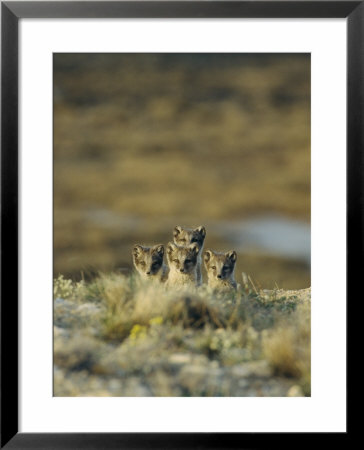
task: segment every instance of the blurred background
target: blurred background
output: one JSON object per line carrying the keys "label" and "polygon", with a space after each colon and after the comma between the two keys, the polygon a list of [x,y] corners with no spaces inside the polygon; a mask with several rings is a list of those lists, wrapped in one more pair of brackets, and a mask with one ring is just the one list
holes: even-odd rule
{"label": "blurred background", "polygon": [[249,274],[258,288],[298,289],[310,287],[310,54],[54,54],[54,275],[61,273],[76,280],[92,277],[101,271],[117,271],[128,273],[132,269],[131,250],[133,244],[167,243],[171,239],[173,226],[207,226],[205,247],[220,251],[235,249],[238,253],[236,277],[240,282],[242,270]]}

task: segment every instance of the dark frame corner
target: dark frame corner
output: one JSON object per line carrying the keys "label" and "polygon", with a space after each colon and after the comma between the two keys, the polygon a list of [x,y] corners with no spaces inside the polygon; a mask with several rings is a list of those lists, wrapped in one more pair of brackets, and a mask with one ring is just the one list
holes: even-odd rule
{"label": "dark frame corner", "polygon": [[[267,446],[281,438],[279,434],[259,434],[233,433],[227,434],[191,433],[175,434],[166,433],[146,434],[103,433],[87,434],[40,434],[18,433],[18,259],[18,20],[24,18],[237,18],[347,18],[347,54],[347,176],[347,300],[356,295],[363,272],[363,203],[364,89],[364,1],[259,1],[252,1],[102,1],[59,1],[55,2],[39,1],[1,1],[1,61],[2,67],[1,92],[1,251],[1,448],[18,449],[38,449],[159,448],[242,448]],[[285,435],[287,445],[297,444],[298,435]],[[343,440],[349,433],[342,433],[335,436],[335,440]],[[309,434],[302,434],[299,438],[302,444],[308,440]],[[316,434],[315,441],[320,437]]]}

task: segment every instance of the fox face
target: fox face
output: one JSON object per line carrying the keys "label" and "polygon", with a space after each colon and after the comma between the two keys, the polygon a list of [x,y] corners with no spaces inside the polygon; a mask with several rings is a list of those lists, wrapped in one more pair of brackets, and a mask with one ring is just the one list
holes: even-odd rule
{"label": "fox face", "polygon": [[183,228],[180,226],[176,226],[173,231],[173,235],[174,243],[178,246],[187,246],[194,243],[198,244],[199,252],[203,247],[204,241],[206,236],[206,232],[205,227],[201,226],[194,229],[190,228]]}
{"label": "fox face", "polygon": [[179,246],[171,242],[167,245],[167,258],[169,265],[170,269],[183,274],[190,274],[194,272],[196,268],[197,262],[197,257],[200,249],[198,243],[193,243],[187,246]]}
{"label": "fox face", "polygon": [[163,265],[164,247],[161,243],[152,247],[144,247],[140,245],[135,245],[132,252],[134,265],[138,272],[142,275],[146,277],[150,277],[154,276],[158,274]]}
{"label": "fox face", "polygon": [[232,278],[234,273],[235,265],[237,259],[237,255],[235,251],[230,251],[226,253],[220,253],[207,250],[204,254],[204,261],[206,270],[210,279],[223,280],[227,280]]}

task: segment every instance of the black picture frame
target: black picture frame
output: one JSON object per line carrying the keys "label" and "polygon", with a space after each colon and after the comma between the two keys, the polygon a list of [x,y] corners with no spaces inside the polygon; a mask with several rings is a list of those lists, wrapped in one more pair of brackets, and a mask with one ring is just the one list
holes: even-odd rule
{"label": "black picture frame", "polygon": [[[347,303],[355,303],[363,271],[363,206],[364,84],[364,1],[124,1],[75,1],[39,2],[1,1],[1,63],[2,67],[1,90],[1,263],[1,448],[18,449],[49,449],[174,448],[254,448],[271,445],[277,440],[282,447],[282,437],[280,433],[135,433],[18,433],[18,271],[19,253],[18,238],[18,115],[18,21],[22,18],[340,18],[347,19],[347,209]],[[285,445],[305,444],[311,433],[285,434]],[[335,433],[335,439],[339,443],[350,436],[346,433]],[[315,433],[316,443],[328,436]]]}

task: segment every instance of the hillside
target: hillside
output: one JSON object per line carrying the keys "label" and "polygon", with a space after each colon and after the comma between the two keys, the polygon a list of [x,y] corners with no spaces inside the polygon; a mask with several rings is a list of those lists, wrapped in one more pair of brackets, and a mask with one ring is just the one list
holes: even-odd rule
{"label": "hillside", "polygon": [[223,295],[212,292],[205,286],[194,292],[167,291],[164,286],[142,283],[133,276],[110,274],[100,276],[91,282],[73,282],[60,276],[54,282],[54,396],[310,396],[310,316],[311,290],[288,291],[278,290],[257,292],[252,285],[240,286],[237,293]]}

